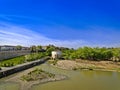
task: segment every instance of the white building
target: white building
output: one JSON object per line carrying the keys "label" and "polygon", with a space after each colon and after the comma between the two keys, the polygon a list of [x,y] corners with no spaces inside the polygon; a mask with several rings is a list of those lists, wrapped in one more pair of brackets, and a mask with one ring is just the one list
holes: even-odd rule
{"label": "white building", "polygon": [[51,52],[52,58],[52,59],[56,60],[54,59],[58,59],[62,56],[62,52],[58,50],[57,51],[53,51]]}

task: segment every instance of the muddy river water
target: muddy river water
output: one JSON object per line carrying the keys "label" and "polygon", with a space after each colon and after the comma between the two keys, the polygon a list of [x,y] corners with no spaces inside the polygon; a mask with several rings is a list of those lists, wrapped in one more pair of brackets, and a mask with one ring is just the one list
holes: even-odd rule
{"label": "muddy river water", "polygon": [[[55,67],[48,65],[50,64],[44,63],[46,64],[43,64],[37,67],[43,68],[41,69],[54,73],[58,74],[62,74],[68,76],[68,79],[60,81],[52,82],[50,82],[42,84],[35,85],[30,89],[33,90],[120,90],[120,73],[116,72],[100,71],[93,71],[83,70],[71,71],[59,69]],[[17,75],[15,74],[13,75],[8,77],[0,80],[0,90],[20,90],[20,85],[18,83],[10,82],[4,82],[7,78],[14,77],[12,76]]]}

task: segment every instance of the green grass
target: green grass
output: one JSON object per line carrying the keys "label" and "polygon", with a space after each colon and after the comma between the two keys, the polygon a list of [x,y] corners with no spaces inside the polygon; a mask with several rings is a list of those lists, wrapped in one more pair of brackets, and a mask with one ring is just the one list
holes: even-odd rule
{"label": "green grass", "polygon": [[25,57],[24,56],[20,56],[18,57],[6,60],[0,62],[0,67],[6,67],[15,66],[15,65],[24,63],[25,59]]}
{"label": "green grass", "polygon": [[33,61],[39,59],[43,57],[45,57],[45,53],[32,53],[34,54],[24,55],[26,56],[21,56],[14,58],[1,61],[0,62],[0,67],[9,67],[13,66],[27,62]]}

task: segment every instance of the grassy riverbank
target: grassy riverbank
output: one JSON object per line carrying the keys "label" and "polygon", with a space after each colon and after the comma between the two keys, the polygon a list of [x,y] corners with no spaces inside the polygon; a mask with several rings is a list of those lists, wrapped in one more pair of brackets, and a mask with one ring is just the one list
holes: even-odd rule
{"label": "grassy riverbank", "polygon": [[62,69],[71,70],[96,70],[111,71],[115,71],[120,72],[120,62],[106,61],[97,61],[83,60],[73,60],[75,61],[69,60],[58,60],[56,64],[54,65],[57,67]]}
{"label": "grassy riverbank", "polygon": [[27,62],[33,61],[39,59],[40,59],[46,56],[45,53],[33,53],[31,54],[26,55],[22,56],[21,56],[14,58],[1,61],[0,62],[0,67],[8,67],[15,66],[19,64],[21,64]]}

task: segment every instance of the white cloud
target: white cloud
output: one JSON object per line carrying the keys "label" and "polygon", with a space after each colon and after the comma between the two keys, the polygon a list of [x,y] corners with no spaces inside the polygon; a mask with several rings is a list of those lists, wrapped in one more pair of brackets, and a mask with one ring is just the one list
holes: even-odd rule
{"label": "white cloud", "polygon": [[86,41],[80,40],[63,40],[51,39],[47,37],[46,37],[43,35],[28,29],[20,27],[13,25],[6,25],[8,24],[4,25],[4,27],[0,27],[0,45],[7,45],[5,44],[10,45],[22,45],[26,46],[35,45],[45,45],[52,44],[57,46],[61,46],[70,47],[76,48],[80,46],[82,46],[88,43],[84,42]]}
{"label": "white cloud", "polygon": [[[114,40],[110,39],[113,37],[108,37],[107,40],[109,41],[103,40],[105,41],[100,41],[96,39],[91,41],[90,40],[88,41],[79,39],[75,40],[77,39],[73,40],[69,40],[63,39],[65,40],[52,39],[45,36],[41,34],[36,32],[33,30],[28,29],[18,26],[10,24],[2,23],[0,23],[0,45],[21,45],[25,46],[38,45],[47,45],[52,44],[57,46],[61,46],[76,48],[83,46],[88,46],[97,47],[95,46],[104,47],[114,47],[112,46],[116,47],[120,45],[120,44],[119,40]],[[117,34],[115,32],[116,37],[115,39],[117,38]],[[90,37],[91,39],[91,37],[86,35],[86,37]],[[101,33],[96,34],[98,35]]]}

